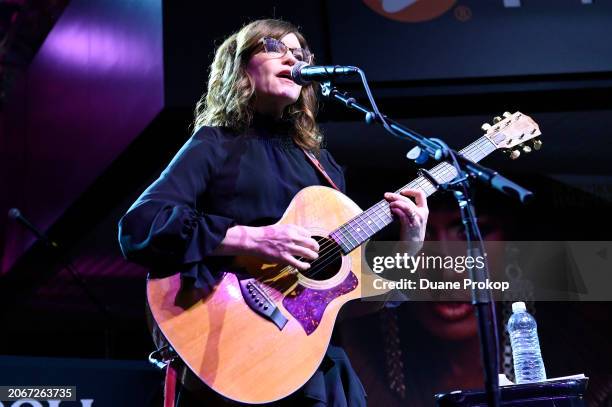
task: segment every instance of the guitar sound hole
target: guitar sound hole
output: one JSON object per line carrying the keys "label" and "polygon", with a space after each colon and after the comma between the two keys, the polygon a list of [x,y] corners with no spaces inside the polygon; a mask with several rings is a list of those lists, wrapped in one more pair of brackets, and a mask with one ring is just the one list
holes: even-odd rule
{"label": "guitar sound hole", "polygon": [[329,238],[318,236],[311,237],[319,243],[319,258],[314,261],[310,262],[311,266],[308,270],[300,272],[301,274],[310,279],[319,281],[328,280],[337,274],[340,269],[342,263],[341,250],[339,245],[333,240]]}

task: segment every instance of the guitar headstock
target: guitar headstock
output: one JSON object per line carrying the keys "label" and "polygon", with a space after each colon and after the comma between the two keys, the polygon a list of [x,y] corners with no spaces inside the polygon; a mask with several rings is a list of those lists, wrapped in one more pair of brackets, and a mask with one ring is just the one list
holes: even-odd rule
{"label": "guitar headstock", "polygon": [[492,125],[488,123],[483,124],[481,128],[485,131],[485,135],[497,148],[506,150],[509,154],[510,158],[515,159],[519,157],[521,152],[528,153],[534,150],[539,150],[543,144],[538,138],[541,134],[538,124],[530,117],[519,112],[512,113],[504,112],[503,117],[494,117]]}

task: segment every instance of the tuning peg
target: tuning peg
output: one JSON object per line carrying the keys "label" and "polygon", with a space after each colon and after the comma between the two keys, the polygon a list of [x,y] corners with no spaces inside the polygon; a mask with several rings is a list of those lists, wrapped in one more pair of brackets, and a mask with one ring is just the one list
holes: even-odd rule
{"label": "tuning peg", "polygon": [[483,123],[485,124],[482,124],[481,128],[484,132],[488,132],[489,130],[492,126],[488,123]]}
{"label": "tuning peg", "polygon": [[532,148],[531,147],[527,145],[523,145],[522,147],[522,151],[525,153],[529,153],[532,152]]}
{"label": "tuning peg", "polygon": [[503,113],[503,117],[505,118],[509,118],[511,115],[511,113],[506,111],[506,112]]}
{"label": "tuning peg", "polygon": [[498,116],[495,116],[493,120],[494,124],[498,123],[502,121],[502,118]]}
{"label": "tuning peg", "polygon": [[509,157],[513,160],[518,159],[520,155],[520,151],[517,149],[513,150],[511,150],[509,154]]}
{"label": "tuning peg", "polygon": [[533,142],[533,149],[536,150],[540,150],[542,146],[543,142],[538,139],[534,139]]}

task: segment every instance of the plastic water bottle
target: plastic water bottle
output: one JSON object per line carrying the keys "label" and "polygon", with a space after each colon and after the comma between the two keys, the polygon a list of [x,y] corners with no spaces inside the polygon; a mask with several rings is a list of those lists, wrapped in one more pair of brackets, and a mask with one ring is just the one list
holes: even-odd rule
{"label": "plastic water bottle", "polygon": [[508,331],[510,336],[514,362],[515,380],[517,384],[536,382],[542,381],[546,379],[546,374],[544,365],[541,354],[537,331],[537,325],[535,319],[526,311],[525,302],[516,302],[511,305],[513,313],[508,322]]}

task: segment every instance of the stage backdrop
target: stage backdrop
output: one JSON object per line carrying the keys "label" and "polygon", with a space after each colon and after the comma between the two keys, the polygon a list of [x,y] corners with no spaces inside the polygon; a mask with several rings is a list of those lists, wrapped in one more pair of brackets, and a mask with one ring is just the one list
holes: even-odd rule
{"label": "stage backdrop", "polygon": [[356,65],[364,69],[371,81],[392,81],[575,73],[610,72],[612,64],[612,1],[560,0],[360,0],[335,0],[327,1],[332,59],[335,64]]}

